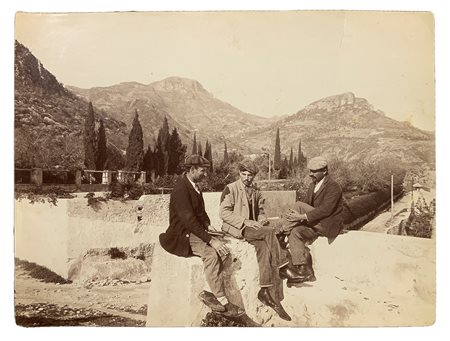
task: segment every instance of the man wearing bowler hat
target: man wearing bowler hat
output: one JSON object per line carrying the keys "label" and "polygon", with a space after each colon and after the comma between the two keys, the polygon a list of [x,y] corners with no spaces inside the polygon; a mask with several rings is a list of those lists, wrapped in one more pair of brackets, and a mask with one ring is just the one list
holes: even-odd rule
{"label": "man wearing bowler hat", "polygon": [[159,236],[161,246],[168,252],[183,257],[200,256],[203,262],[205,277],[212,293],[204,291],[198,297],[214,311],[229,317],[234,317],[243,314],[243,310],[228,301],[225,295],[224,284],[222,276],[222,263],[230,253],[224,242],[208,233],[210,220],[205,210],[205,204],[198,184],[207,174],[207,170],[210,166],[209,161],[200,155],[193,154],[187,157],[184,164],[186,171],[180,180],[175,185],[170,197],[169,212],[169,226],[166,232]]}
{"label": "man wearing bowler hat", "polygon": [[274,286],[273,269],[278,269],[280,278],[295,282],[299,282],[302,279],[290,265],[285,251],[281,249],[275,234],[275,230],[271,226],[267,226],[269,223],[264,214],[263,201],[260,191],[255,188],[253,184],[253,180],[258,171],[258,169],[251,160],[245,160],[239,164],[239,179],[225,187],[221,197],[220,210],[220,217],[223,221],[222,230],[234,237],[244,239],[255,247],[259,270],[259,284],[261,288],[257,296],[262,303],[274,309],[282,319],[290,321],[291,319],[278,300],[270,294],[269,288]]}
{"label": "man wearing bowler hat", "polygon": [[316,279],[312,265],[312,260],[310,251],[307,245],[312,243],[320,236],[327,237],[329,244],[338,236],[343,227],[343,198],[341,186],[337,182],[333,180],[329,174],[327,161],[322,155],[311,159],[308,163],[309,175],[312,180],[308,190],[306,203],[298,201],[293,208],[290,208],[283,218],[283,224],[282,228],[288,236],[289,247],[293,265],[297,267],[299,274],[303,277],[303,281],[313,281]]}

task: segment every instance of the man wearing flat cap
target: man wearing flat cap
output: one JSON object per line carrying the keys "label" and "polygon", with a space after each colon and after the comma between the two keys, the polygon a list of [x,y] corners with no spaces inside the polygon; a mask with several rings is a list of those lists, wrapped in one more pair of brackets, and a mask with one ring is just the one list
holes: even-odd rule
{"label": "man wearing flat cap", "polygon": [[273,297],[270,293],[269,288],[274,286],[273,269],[278,269],[280,278],[299,282],[301,278],[289,264],[286,254],[281,248],[275,234],[275,230],[271,227],[267,226],[268,222],[264,214],[263,199],[260,191],[256,189],[253,184],[253,180],[258,171],[258,169],[251,160],[245,160],[239,164],[239,179],[225,187],[221,197],[220,208],[220,217],[223,221],[222,230],[227,233],[237,238],[244,238],[246,241],[255,246],[260,278],[259,283],[261,288],[258,294],[258,299],[264,304],[273,308],[278,314],[282,318],[289,321],[291,319],[282,306],[280,302]]}
{"label": "man wearing flat cap", "polygon": [[319,156],[311,159],[308,163],[309,175],[313,180],[308,189],[306,203],[300,201],[296,202],[295,206],[289,210],[283,219],[283,229],[288,236],[289,246],[293,265],[297,267],[298,271],[303,278],[303,281],[313,281],[316,279],[312,265],[312,259],[308,245],[315,241],[320,236],[327,237],[329,244],[338,236],[343,226],[343,201],[342,190],[339,184],[331,178],[328,172],[328,165],[327,160],[323,157]]}
{"label": "man wearing flat cap", "polygon": [[169,253],[183,257],[200,256],[203,262],[205,277],[212,293],[204,292],[200,293],[199,298],[214,311],[230,317],[241,315],[243,311],[235,305],[229,302],[225,295],[224,284],[222,276],[222,263],[229,253],[224,241],[212,236],[208,232],[210,220],[205,210],[205,204],[198,184],[207,174],[207,170],[210,165],[208,160],[200,155],[193,154],[187,157],[184,164],[186,170],[184,175],[175,185],[170,197],[169,212],[169,227],[165,233],[160,234],[159,238],[161,246]]}

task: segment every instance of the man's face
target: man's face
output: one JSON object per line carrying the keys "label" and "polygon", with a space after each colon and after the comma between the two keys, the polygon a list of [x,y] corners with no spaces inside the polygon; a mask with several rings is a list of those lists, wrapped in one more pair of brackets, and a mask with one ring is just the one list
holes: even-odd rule
{"label": "man's face", "polygon": [[318,183],[319,182],[323,179],[326,174],[327,171],[323,169],[319,169],[321,170],[309,170],[309,175],[312,179],[314,183]]}
{"label": "man's face", "polygon": [[198,166],[199,167],[193,167],[190,172],[191,173],[192,181],[196,183],[197,183],[203,180],[207,175],[207,171],[206,167],[202,167]]}
{"label": "man's face", "polygon": [[241,180],[244,184],[246,186],[250,186],[252,183],[255,176],[254,174],[248,171],[244,170],[245,171],[240,171],[240,176]]}

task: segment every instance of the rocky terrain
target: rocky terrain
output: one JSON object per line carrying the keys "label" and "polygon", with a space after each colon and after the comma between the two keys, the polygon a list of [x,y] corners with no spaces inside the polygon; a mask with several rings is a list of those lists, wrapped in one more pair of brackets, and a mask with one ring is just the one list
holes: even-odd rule
{"label": "rocky terrain", "polygon": [[[40,166],[45,167],[59,165],[68,168],[74,168],[82,166],[84,156],[82,138],[83,127],[88,108],[88,102],[78,97],[60,83],[25,46],[15,41],[15,96],[14,100],[15,106],[15,164],[24,167]],[[97,120],[103,119],[110,144],[123,147],[128,136],[127,127],[123,122],[109,117],[107,113],[96,108]]]}
{"label": "rocky terrain", "polygon": [[256,129],[244,136],[240,136],[241,140],[255,152],[263,146],[268,146],[270,141],[274,141],[277,128],[280,128],[281,152],[288,156],[292,146],[295,151],[300,139],[302,143],[302,151],[308,156],[321,154],[349,161],[365,159],[370,160],[378,160],[388,158],[395,158],[408,164],[428,164],[433,165],[435,161],[435,148],[434,133],[423,131],[412,126],[407,122],[400,122],[388,117],[382,112],[374,108],[366,99],[357,97],[351,92],[338,95],[327,97],[312,103],[296,113],[274,123],[267,127]]}
{"label": "rocky terrain", "polygon": [[179,77],[172,77],[146,85],[135,82],[128,82],[106,87],[97,87],[89,89],[82,89],[75,87],[67,87],[72,91],[86,100],[92,101],[96,106],[105,110],[115,118],[131,124],[136,109],[138,110],[144,133],[144,145],[153,144],[165,116],[171,128],[176,127],[184,143],[188,144],[190,149],[194,132],[197,134],[197,140],[204,144],[207,139],[215,145],[222,144],[225,139],[232,148],[238,148],[235,139],[236,135],[264,125],[268,120],[264,118],[248,114],[216,98],[203,87],[198,81]]}
{"label": "rocky terrain", "polygon": [[[105,123],[107,139],[116,153],[125,150],[127,146],[127,138],[135,110],[138,110],[144,136],[144,146],[152,145],[166,116],[171,129],[176,127],[183,142],[191,149],[193,134],[197,134],[197,142],[204,144],[207,139],[213,144],[213,156],[216,160],[222,158],[223,142],[227,142],[229,151],[236,150],[243,154],[260,154],[263,146],[273,150],[276,130],[280,128],[281,149],[283,156],[289,156],[291,146],[295,151],[301,139],[302,149],[306,157],[321,154],[349,161],[364,159],[377,160],[384,158],[394,158],[411,165],[428,164],[434,167],[435,159],[435,133],[420,130],[407,123],[394,120],[372,106],[367,100],[349,92],[320,99],[291,115],[268,119],[244,112],[216,98],[196,80],[177,77],[172,77],[146,85],[135,82],[127,82],[105,87],[85,89],[62,85],[39,61],[26,47],[16,41],[15,62],[15,135],[16,165],[29,166],[45,162],[50,165],[61,164],[67,168],[82,166],[83,155],[81,137],[88,100],[93,102],[98,121],[101,117]],[[434,113],[428,113],[433,120]]]}
{"label": "rocky terrain", "polygon": [[147,301],[149,282],[131,283],[124,283],[108,281],[92,286],[84,286],[77,284],[69,283],[49,270],[32,263],[16,260],[15,275],[15,300],[16,324],[27,327],[46,326],[145,326],[147,310]]}

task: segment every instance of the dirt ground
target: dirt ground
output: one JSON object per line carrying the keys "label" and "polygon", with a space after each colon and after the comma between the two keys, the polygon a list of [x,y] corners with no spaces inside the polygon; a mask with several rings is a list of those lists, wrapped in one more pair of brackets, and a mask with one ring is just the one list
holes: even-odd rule
{"label": "dirt ground", "polygon": [[65,283],[63,279],[46,269],[32,263],[16,260],[15,272],[15,313],[17,325],[28,327],[49,326],[145,326],[147,310],[147,298],[150,282],[121,284],[104,286],[95,286],[88,288],[70,283]]}

